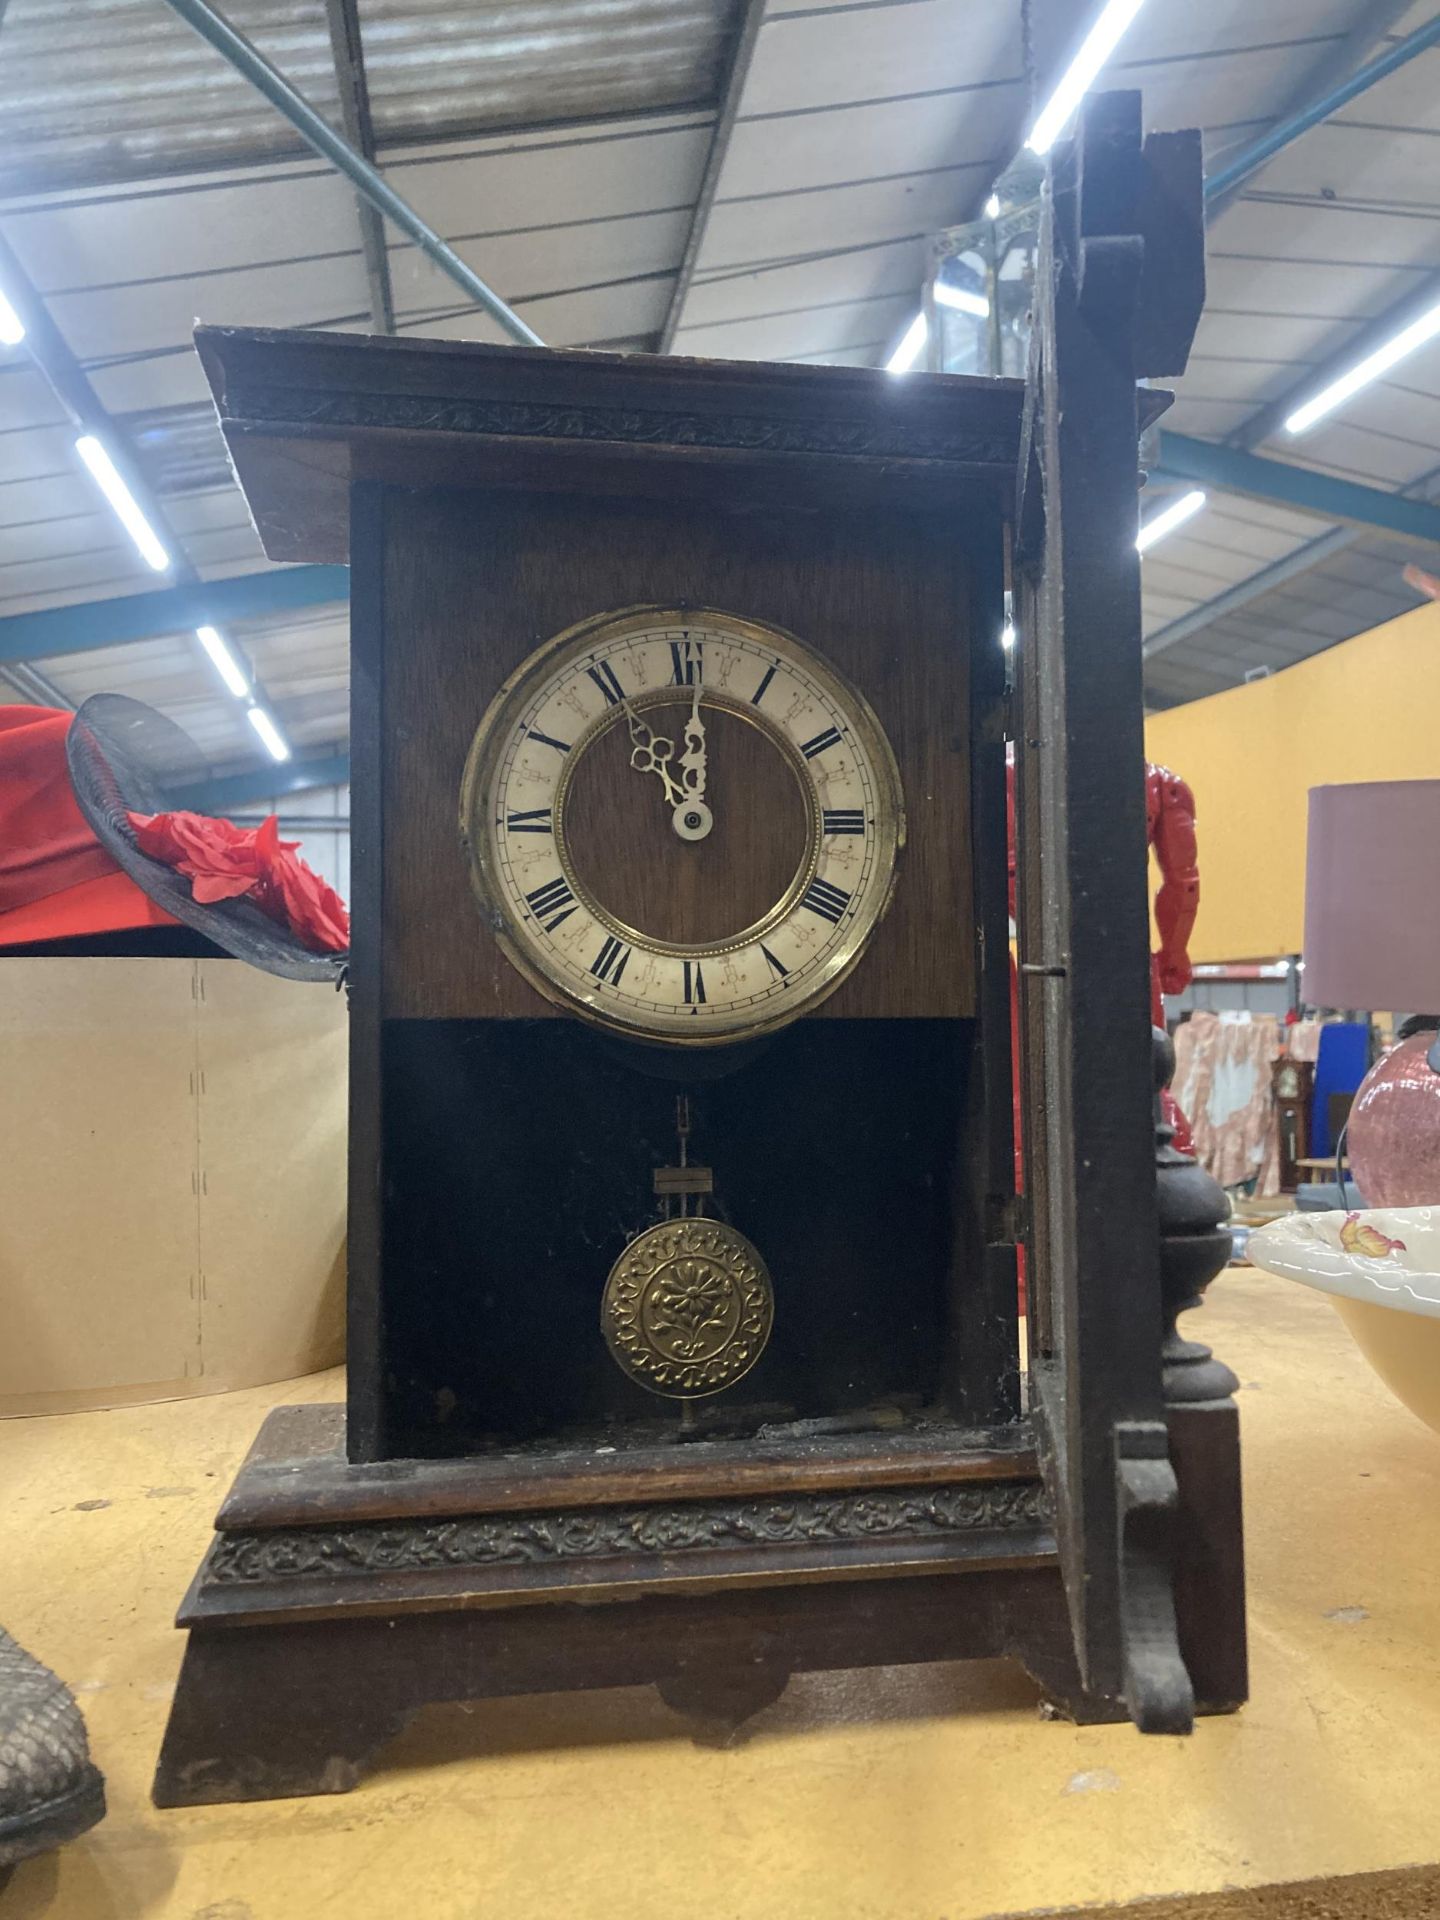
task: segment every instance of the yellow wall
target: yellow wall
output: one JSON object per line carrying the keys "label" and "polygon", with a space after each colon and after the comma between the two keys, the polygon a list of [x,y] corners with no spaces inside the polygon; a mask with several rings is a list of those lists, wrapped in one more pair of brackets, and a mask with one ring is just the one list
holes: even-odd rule
{"label": "yellow wall", "polygon": [[1189,780],[1196,797],[1202,901],[1190,950],[1194,961],[1257,959],[1302,950],[1307,790],[1320,784],[1440,777],[1440,605],[1428,604],[1281,673],[1149,718],[1146,730],[1148,756]]}

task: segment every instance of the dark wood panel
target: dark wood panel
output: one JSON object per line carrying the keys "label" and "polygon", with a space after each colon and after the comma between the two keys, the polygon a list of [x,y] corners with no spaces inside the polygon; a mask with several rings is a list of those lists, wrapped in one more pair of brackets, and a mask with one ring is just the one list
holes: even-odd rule
{"label": "dark wood panel", "polygon": [[275,1408],[267,1418],[216,1521],[221,1530],[277,1529],[340,1522],[598,1506],[719,1496],[842,1489],[853,1491],[918,1482],[935,1486],[1035,1478],[1039,1468],[1023,1427],[977,1432],[939,1425],[913,1433],[825,1434],[803,1426],[768,1437],[639,1448],[567,1451],[561,1461],[547,1452],[386,1463],[369,1469],[346,1464],[343,1408],[309,1405]]}
{"label": "dark wood panel", "polygon": [[1123,1718],[1113,1701],[1082,1696],[1075,1673],[1062,1587],[1050,1566],[1027,1567],[637,1599],[610,1605],[528,1605],[476,1617],[463,1611],[401,1611],[394,1601],[386,1617],[276,1625],[224,1624],[192,1631],[153,1790],[158,1806],[176,1806],[348,1791],[416,1708],[432,1702],[656,1682],[669,1702],[732,1727],[780,1693],[790,1673],[1007,1655],[1019,1659],[1065,1712],[1086,1720]]}
{"label": "dark wood panel", "polygon": [[384,1326],[381,1009],[382,895],[385,811],[382,754],[384,696],[382,631],[385,501],[381,488],[357,487],[350,508],[357,538],[351,610],[352,854],[351,893],[352,939],[347,982],[349,1002],[349,1089],[347,1335],[348,1444],[352,1459],[371,1461],[384,1455]]}
{"label": "dark wood panel", "polygon": [[[383,1037],[384,1127],[385,1423],[392,1453],[409,1458],[552,1444],[572,1450],[671,1441],[681,1420],[678,1406],[647,1391],[616,1367],[599,1328],[601,1288],[629,1240],[657,1217],[652,1170],[675,1162],[675,1095],[688,1095],[693,1160],[714,1170],[714,1208],[759,1247],[775,1282],[775,1321],[764,1353],[743,1380],[692,1407],[697,1435],[742,1437],[779,1422],[886,1410],[909,1425],[944,1403],[945,1277],[975,1259],[970,1237],[959,1233],[947,1177],[966,1112],[970,1022],[828,1020],[802,1019],[752,1045],[698,1051],[639,1048],[572,1020],[386,1021]],[[968,1355],[972,1365],[1003,1366],[1003,1352],[987,1346]]]}
{"label": "dark wood panel", "polygon": [[[1002,646],[993,643],[975,648],[971,685],[972,801],[976,846],[985,850],[974,881],[981,961],[973,1058],[967,1076],[967,1107],[958,1140],[954,1174],[958,1257],[951,1261],[948,1327],[951,1347],[948,1365],[950,1403],[958,1418],[977,1425],[1018,1418],[1021,1404],[1019,1365],[1019,1296],[1013,1215],[1014,1186],[1007,877],[1001,854],[1007,839],[1006,758],[1007,664]],[[1003,599],[1004,532],[997,514],[973,564],[973,617],[977,634],[986,633],[987,609]]]}
{"label": "dark wood panel", "polygon": [[1175,1602],[1180,1649],[1193,1685],[1199,1713],[1231,1712],[1246,1701],[1249,1691],[1239,1418],[1234,1400],[1172,1405],[1168,1410],[1171,1458],[1177,1477],[1180,1501],[1176,1527]]}
{"label": "dark wood panel", "polygon": [[705,604],[788,628],[827,655],[870,699],[895,748],[905,791],[909,832],[892,909],[856,973],[825,1006],[826,1015],[860,1017],[968,1016],[975,1006],[975,966],[971,871],[968,678],[971,602],[966,522],[950,513],[730,512],[550,496],[441,492],[387,495],[384,779],[386,784],[385,1012],[408,1017],[544,1016],[553,1009],[516,974],[482,924],[459,848],[457,795],[474,729],[499,684],[542,640],[599,611],[648,601]]}

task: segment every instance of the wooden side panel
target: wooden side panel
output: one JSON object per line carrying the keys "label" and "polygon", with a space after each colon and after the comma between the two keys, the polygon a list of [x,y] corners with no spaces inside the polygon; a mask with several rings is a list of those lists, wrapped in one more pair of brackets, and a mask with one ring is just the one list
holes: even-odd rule
{"label": "wooden side panel", "polygon": [[1152,1103],[1139,562],[1134,546],[1138,476],[1135,374],[1163,369],[1142,359],[1143,175],[1139,94],[1115,93],[1090,99],[1074,136],[1053,153],[1044,206],[1019,518],[1021,691],[1017,752],[1018,893],[1034,1412],[1085,1683],[1092,1695],[1122,1700],[1145,1730],[1187,1731],[1194,1702],[1175,1639],[1169,1558],[1176,1494],[1163,1417],[1159,1249]]}
{"label": "wooden side panel", "polygon": [[894,902],[861,967],[823,1008],[827,1017],[965,1017],[975,1006],[974,921],[970,859],[969,645],[971,533],[955,513],[718,511],[684,503],[613,502],[554,495],[391,491],[385,495],[384,783],[386,802],[383,1012],[402,1017],[544,1017],[554,1010],[515,973],[481,923],[458,840],[461,773],[476,726],[498,686],[539,643],[590,614],[641,602],[705,604],[788,628],[826,654],[869,698],[897,751],[910,828]]}
{"label": "wooden side panel", "polygon": [[387,793],[382,738],[385,725],[383,645],[386,568],[386,498],[378,486],[358,486],[352,494],[351,715],[352,802],[351,879],[352,942],[347,989],[350,1000],[347,1371],[347,1442],[351,1459],[370,1462],[385,1456],[383,1204],[383,1096],[381,1033],[381,975],[385,925],[382,903]]}
{"label": "wooden side panel", "polygon": [[956,1199],[965,1252],[952,1266],[949,1310],[951,1394],[963,1417],[977,1422],[1013,1420],[1020,1412],[1018,1285],[1013,1213],[1014,1185],[1008,915],[1006,860],[1006,665],[994,614],[1003,604],[1004,533],[997,511],[975,561],[973,619],[977,636],[971,683],[971,789],[974,826],[978,1019],[973,1030],[974,1055],[968,1076],[966,1121],[958,1141]]}

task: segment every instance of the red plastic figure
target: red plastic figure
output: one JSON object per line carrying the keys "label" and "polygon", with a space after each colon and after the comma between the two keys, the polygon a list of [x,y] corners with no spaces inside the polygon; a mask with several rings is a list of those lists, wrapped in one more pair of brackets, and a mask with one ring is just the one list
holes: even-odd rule
{"label": "red plastic figure", "polygon": [[[1194,797],[1188,783],[1169,768],[1146,763],[1147,840],[1154,849],[1162,881],[1155,900],[1155,915],[1160,944],[1151,959],[1151,1018],[1157,1027],[1165,1024],[1163,995],[1183,992],[1193,975],[1187,944],[1196,919],[1200,894]],[[1017,1190],[1024,1190],[1020,1107],[1018,982],[1013,957],[1011,967],[1012,1089],[1014,1107],[1015,1175]],[[1013,757],[1007,755],[1007,861],[1009,912],[1013,920],[1016,908],[1015,778]],[[1187,1119],[1167,1089],[1161,1095],[1165,1115],[1175,1130],[1175,1145],[1184,1153],[1194,1151]]]}
{"label": "red plastic figure", "polygon": [[[1194,796],[1187,782],[1168,768],[1146,763],[1147,837],[1155,852],[1162,879],[1153,907],[1161,946],[1151,959],[1151,1008],[1153,1025],[1165,1026],[1163,995],[1183,992],[1194,975],[1188,952],[1188,941],[1196,919],[1200,894]],[[1175,1145],[1183,1154],[1193,1152],[1193,1141],[1186,1117],[1167,1089],[1162,1093],[1162,1106],[1175,1131]]]}
{"label": "red plastic figure", "polygon": [[1192,969],[1187,949],[1200,901],[1194,799],[1188,784],[1168,768],[1147,763],[1147,837],[1156,854],[1163,882],[1155,900],[1155,917],[1160,939],[1159,951],[1152,957],[1152,1015],[1155,1025],[1164,1025],[1163,994],[1179,994],[1191,983]]}

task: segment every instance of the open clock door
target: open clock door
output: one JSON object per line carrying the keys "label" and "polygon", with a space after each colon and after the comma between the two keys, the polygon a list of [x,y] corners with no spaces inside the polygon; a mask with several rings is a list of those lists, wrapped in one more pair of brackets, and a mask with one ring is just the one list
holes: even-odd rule
{"label": "open clock door", "polygon": [[1139,561],[1136,545],[1139,431],[1164,400],[1136,386],[1139,376],[1182,372],[1203,294],[1200,143],[1194,133],[1141,138],[1139,94],[1113,93],[1090,100],[1076,136],[1054,151],[1046,185],[1022,446],[1016,556],[1020,678],[1016,723],[1017,887],[1032,1410],[1051,1497],[1081,1676],[1097,1712],[1124,1706],[1143,1731],[1187,1731],[1195,1702],[1176,1634],[1171,1559],[1177,1496],[1162,1395],[1162,1330],[1154,1152]]}

